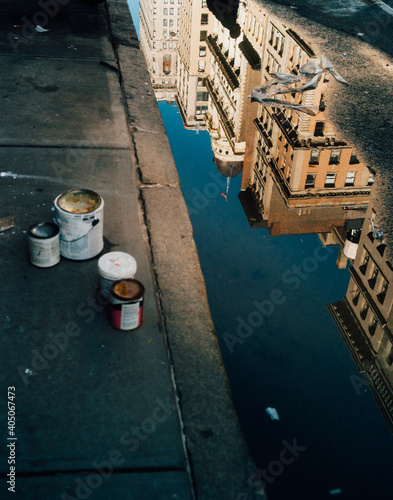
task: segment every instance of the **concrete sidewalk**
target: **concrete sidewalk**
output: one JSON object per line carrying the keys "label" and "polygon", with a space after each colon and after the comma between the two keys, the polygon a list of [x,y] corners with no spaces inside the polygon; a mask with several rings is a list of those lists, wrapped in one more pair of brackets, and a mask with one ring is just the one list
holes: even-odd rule
{"label": "concrete sidewalk", "polygon": [[[3,347],[1,355],[1,424],[3,431],[1,459],[2,498],[43,499],[85,498],[138,500],[169,499],[235,499],[262,498],[253,475],[255,470],[237,422],[208,307],[204,283],[174,162],[125,0],[113,0],[93,8],[78,1],[42,2],[20,0],[3,2],[0,8],[1,113],[0,126],[1,216],[15,216],[15,227],[0,233],[1,282],[2,286],[0,325]],[[137,277],[146,287],[143,326],[132,332],[119,331],[109,325],[106,308],[96,296],[98,282],[97,257],[84,262],[62,259],[58,265],[47,269],[34,268],[29,261],[27,230],[31,224],[53,219],[52,204],[57,195],[72,188],[89,188],[104,198],[104,251],[119,250],[132,254],[138,262]],[[15,437],[7,432],[7,387],[15,387],[16,420]],[[8,491],[9,443],[16,441],[16,494]],[[38,24],[50,31],[39,33],[33,27]]]}

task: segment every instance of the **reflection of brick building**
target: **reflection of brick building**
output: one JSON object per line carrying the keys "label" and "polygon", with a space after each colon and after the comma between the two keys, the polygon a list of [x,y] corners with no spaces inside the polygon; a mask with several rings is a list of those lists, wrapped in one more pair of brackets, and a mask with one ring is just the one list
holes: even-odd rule
{"label": "reflection of brick building", "polygon": [[[252,103],[258,110],[258,116],[254,121],[255,129],[247,138],[251,153],[244,161],[241,201],[250,208],[253,198],[254,206],[250,222],[253,225],[268,227],[273,235],[309,232],[329,233],[334,230],[333,243],[343,243],[343,231],[336,230],[351,220],[351,227],[360,227],[369,198],[373,178],[367,166],[360,162],[353,148],[338,136],[326,116],[325,89],[329,79],[327,74],[316,89],[300,94],[286,94],[280,97],[293,103],[318,107],[319,113],[314,116],[292,110],[284,110]],[[320,62],[312,48],[293,31],[287,28],[275,18],[266,14],[251,0],[248,4],[248,18],[242,27],[255,48],[257,38],[262,56],[260,83],[271,79],[270,72],[275,71],[298,75],[300,67],[310,60]]]}
{"label": "reflection of brick building", "polygon": [[378,402],[393,431],[393,276],[393,266],[389,258],[383,236],[376,227],[378,226],[378,215],[375,204],[371,202],[364,221],[357,254],[350,271],[350,280],[346,296],[343,301],[330,305],[329,309],[360,371],[366,373]]}

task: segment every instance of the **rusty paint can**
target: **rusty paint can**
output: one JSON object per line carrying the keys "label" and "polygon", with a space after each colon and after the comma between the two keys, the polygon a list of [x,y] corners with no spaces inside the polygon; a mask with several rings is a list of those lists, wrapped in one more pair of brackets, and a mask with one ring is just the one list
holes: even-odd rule
{"label": "rusty paint can", "polygon": [[110,289],[110,294],[109,317],[111,325],[121,330],[132,330],[138,328],[142,323],[144,295],[145,291],[144,286],[139,281],[132,279],[124,279],[114,282]]}
{"label": "rusty paint can", "polygon": [[103,215],[104,201],[98,194],[93,191],[86,189],[74,189],[61,194],[54,201],[57,222],[60,228],[60,252],[62,256],[72,260],[84,260],[92,258],[99,254],[103,248]]}
{"label": "rusty paint can", "polygon": [[51,267],[57,264],[60,260],[59,233],[59,228],[54,222],[42,222],[31,225],[28,231],[28,237],[30,256],[30,260],[32,264],[38,267],[45,268]]}

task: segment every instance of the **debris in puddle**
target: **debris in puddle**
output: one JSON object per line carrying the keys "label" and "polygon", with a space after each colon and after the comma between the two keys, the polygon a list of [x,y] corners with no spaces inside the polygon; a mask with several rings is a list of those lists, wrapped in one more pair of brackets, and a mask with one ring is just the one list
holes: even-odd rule
{"label": "debris in puddle", "polygon": [[50,30],[46,29],[39,25],[38,24],[35,28],[36,31],[40,33],[44,33],[49,31]]}
{"label": "debris in puddle", "polygon": [[280,420],[278,413],[276,409],[271,407],[267,407],[265,410],[268,415],[270,416],[271,420]]}

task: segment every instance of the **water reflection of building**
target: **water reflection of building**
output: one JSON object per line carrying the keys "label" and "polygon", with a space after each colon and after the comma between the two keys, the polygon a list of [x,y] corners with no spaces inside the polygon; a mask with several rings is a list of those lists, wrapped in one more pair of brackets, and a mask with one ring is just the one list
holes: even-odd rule
{"label": "water reflection of building", "polygon": [[[260,83],[261,58],[245,34],[234,38],[232,33],[221,25],[216,18],[213,29],[207,38],[207,43],[211,57],[210,73],[206,78],[206,84],[210,97],[209,109],[206,117],[208,124],[208,129],[211,135],[214,160],[216,164],[243,165],[245,158],[250,155],[252,144],[248,139],[253,130],[252,120],[256,115],[257,107],[251,103],[249,96],[253,87]],[[247,2],[241,2],[237,14],[237,22],[240,26],[246,22],[247,14]]]}
{"label": "water reflection of building", "polygon": [[191,0],[182,0],[182,7],[180,19],[180,28],[177,88],[177,102],[185,128],[194,128],[198,123],[198,127],[205,127],[205,123],[204,118],[208,108],[209,95],[205,85],[205,78],[209,69],[210,53],[207,51],[206,40],[213,23],[213,19],[204,0],[193,1]]}
{"label": "water reflection of building", "polygon": [[392,430],[393,430],[393,278],[393,268],[383,236],[378,228],[378,213],[374,199],[369,205],[364,223],[357,254],[352,266],[349,270],[351,275],[347,293],[344,300],[328,306],[330,312],[360,371],[366,375],[378,403]]}
{"label": "water reflection of building", "polygon": [[[252,226],[267,227],[272,235],[316,232],[321,233],[321,238],[325,244],[344,243],[346,227],[360,228],[368,202],[373,178],[368,168],[358,159],[354,150],[346,141],[339,137],[325,114],[326,105],[325,92],[328,81],[327,75],[314,90],[296,94],[286,94],[286,99],[292,103],[318,107],[319,113],[315,116],[288,109],[284,110],[252,103],[258,110],[258,115],[254,120],[255,129],[246,139],[253,145],[252,153],[244,164],[241,199]],[[268,73],[275,71],[298,75],[300,67],[309,61],[320,62],[311,47],[293,31],[274,18],[265,14],[255,2],[249,1],[241,24],[243,35],[250,46],[261,54],[260,84],[272,78]]]}
{"label": "water reflection of building", "polygon": [[159,99],[169,100],[173,100],[176,93],[177,65],[177,52],[179,36],[180,0],[140,0],[140,46],[144,55],[154,89],[157,94]]}

